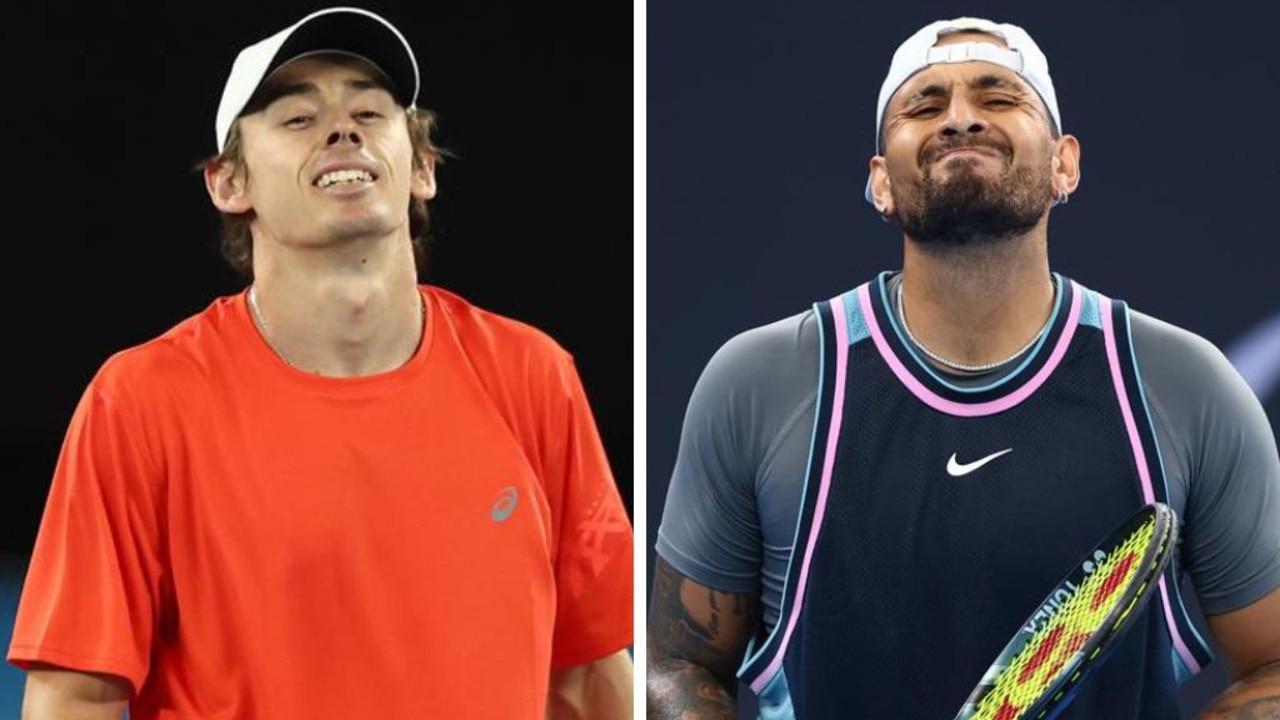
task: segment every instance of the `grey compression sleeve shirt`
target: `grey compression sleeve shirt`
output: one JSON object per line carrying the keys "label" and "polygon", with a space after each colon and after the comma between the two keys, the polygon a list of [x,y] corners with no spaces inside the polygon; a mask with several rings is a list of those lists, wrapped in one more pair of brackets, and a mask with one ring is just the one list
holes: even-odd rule
{"label": "grey compression sleeve shirt", "polygon": [[[819,333],[812,309],[739,334],[722,345],[705,367],[689,402],[654,550],[678,571],[703,585],[731,592],[760,592],[766,627],[776,623],[809,452],[818,372]],[[1171,506],[1187,521],[1180,565],[1188,572],[1203,611],[1213,615],[1245,606],[1280,585],[1280,468],[1274,435],[1261,403],[1222,352],[1198,335],[1132,310],[1132,337],[1169,484]],[[996,380],[998,374],[977,378],[983,384]]]}

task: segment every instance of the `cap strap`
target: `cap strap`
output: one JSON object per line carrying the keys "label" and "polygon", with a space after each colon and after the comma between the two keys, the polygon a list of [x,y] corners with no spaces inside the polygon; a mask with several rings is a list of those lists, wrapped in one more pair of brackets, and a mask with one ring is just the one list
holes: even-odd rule
{"label": "cap strap", "polygon": [[974,61],[983,61],[999,65],[1018,73],[1022,73],[1023,65],[1022,55],[1016,50],[1002,48],[990,43],[980,42],[967,42],[936,46],[929,49],[926,60],[929,65],[940,63],[954,63]]}

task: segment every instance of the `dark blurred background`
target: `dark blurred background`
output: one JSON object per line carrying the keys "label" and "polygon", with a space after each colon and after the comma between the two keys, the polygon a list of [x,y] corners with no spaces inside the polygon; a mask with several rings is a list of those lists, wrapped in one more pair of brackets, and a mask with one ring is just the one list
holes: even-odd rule
{"label": "dark blurred background", "polygon": [[[325,3],[231,1],[208,4],[168,3],[23,4],[13,9],[3,33],[10,52],[5,148],[11,175],[6,196],[5,373],[15,385],[3,416],[4,506],[1,541],[0,628],[6,649],[18,590],[66,423],[85,384],[108,354],[154,336],[221,295],[244,287],[217,254],[218,219],[193,164],[214,151],[214,115],[226,75],[238,49],[285,27]],[[367,2],[362,5],[396,23],[414,47],[422,74],[420,104],[439,114],[438,141],[456,155],[438,169],[439,196],[432,204],[434,261],[426,277],[489,309],[538,325],[574,354],[629,512],[632,499],[633,389],[633,26],[630,6],[580,1],[530,4],[511,0],[471,0],[464,2]],[[17,717],[18,670],[0,666],[0,717]]]}
{"label": "dark blurred background", "polygon": [[[1280,415],[1280,285],[1277,281],[1275,117],[1274,26],[1244,2],[1115,3],[1097,0],[1063,3],[922,0],[893,3],[648,0],[647,7],[647,143],[646,526],[649,569],[687,399],[705,363],[722,343],[742,330],[793,314],[865,281],[879,270],[900,268],[901,236],[896,225],[884,224],[862,197],[874,144],[875,102],[893,52],[913,31],[934,20],[973,14],[1023,25],[1049,57],[1065,130],[1082,141],[1083,182],[1068,206],[1054,210],[1050,226],[1050,258],[1055,269],[1146,312],[1199,333],[1226,351],[1265,402],[1274,426]],[[1224,685],[1220,662],[1184,686],[1187,718]]]}

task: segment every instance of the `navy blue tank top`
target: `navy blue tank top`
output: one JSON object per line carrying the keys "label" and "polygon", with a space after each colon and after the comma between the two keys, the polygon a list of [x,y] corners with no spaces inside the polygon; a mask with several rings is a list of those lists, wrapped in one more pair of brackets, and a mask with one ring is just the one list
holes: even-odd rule
{"label": "navy blue tank top", "polygon": [[[1015,371],[984,387],[961,387],[936,372],[904,338],[889,301],[888,274],[814,307],[821,327],[820,385],[807,474],[778,622],[763,643],[753,643],[738,676],[757,694],[761,719],[951,720],[1007,642],[1075,563],[1115,526],[1149,501],[1168,502],[1168,493],[1131,343],[1127,307],[1055,273],[1056,299],[1049,328]],[[1087,720],[1176,719],[1178,685],[1206,665],[1211,654],[1182,606],[1176,557],[1148,603],[1110,658],[1088,679],[1060,718]]]}

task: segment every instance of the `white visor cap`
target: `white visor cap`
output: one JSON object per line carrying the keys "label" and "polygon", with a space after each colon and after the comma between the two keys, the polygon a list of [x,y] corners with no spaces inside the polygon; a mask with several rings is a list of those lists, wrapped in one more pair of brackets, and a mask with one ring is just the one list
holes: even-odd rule
{"label": "white visor cap", "polygon": [[412,48],[402,34],[388,21],[375,13],[355,7],[331,7],[314,12],[275,34],[245,48],[237,55],[223,90],[216,117],[215,129],[218,152],[223,152],[230,129],[265,78],[282,65],[301,56],[319,53],[340,53],[359,57],[373,64],[390,79],[396,99],[406,108],[414,107],[419,90],[419,70]]}
{"label": "white visor cap", "polygon": [[[933,64],[980,61],[994,64],[1013,70],[1037,92],[1051,115],[1057,131],[1062,132],[1061,118],[1046,56],[1027,32],[1019,26],[972,17],[961,17],[956,19],[936,21],[920,29],[900,45],[894,54],[889,71],[881,87],[877,104],[875,147],[877,154],[883,149],[879,146],[884,112],[891,97],[912,75]],[[1002,48],[987,42],[967,42],[935,47],[941,36],[958,31],[974,31],[986,33],[1001,38],[1007,47]],[[868,202],[873,202],[870,177],[864,194]]]}

